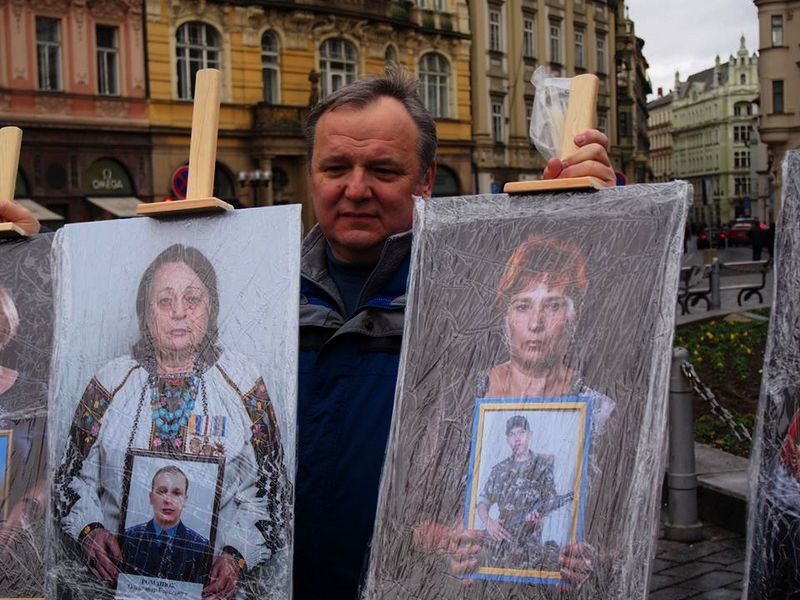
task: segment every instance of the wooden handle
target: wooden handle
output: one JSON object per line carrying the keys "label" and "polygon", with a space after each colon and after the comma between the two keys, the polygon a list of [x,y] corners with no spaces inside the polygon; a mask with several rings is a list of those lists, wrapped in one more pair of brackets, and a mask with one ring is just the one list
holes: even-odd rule
{"label": "wooden handle", "polygon": [[14,126],[0,128],[0,202],[9,201],[13,200],[18,167],[22,136],[22,130]]}
{"label": "wooden handle", "polygon": [[209,198],[213,196],[213,189],[217,142],[219,119],[220,89],[220,71],[216,69],[202,69],[197,72],[195,90],[191,136],[187,194],[186,200]]}
{"label": "wooden handle", "polygon": [[574,153],[578,148],[574,142],[575,136],[582,131],[596,127],[596,112],[597,96],[599,88],[599,78],[592,74],[583,74],[572,78],[568,106],[563,130],[560,159],[564,159]]}

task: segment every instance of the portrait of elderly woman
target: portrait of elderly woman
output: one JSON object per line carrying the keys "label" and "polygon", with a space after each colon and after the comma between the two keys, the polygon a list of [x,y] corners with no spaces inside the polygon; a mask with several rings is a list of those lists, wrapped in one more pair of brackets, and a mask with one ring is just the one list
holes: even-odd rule
{"label": "portrait of elderly woman", "polygon": [[170,455],[199,454],[224,458],[224,477],[218,519],[218,534],[210,571],[202,597],[231,598],[244,577],[286,545],[290,506],[283,452],[274,410],[262,376],[247,357],[222,347],[218,339],[221,314],[217,275],[210,261],[198,249],[176,243],[159,254],[141,275],[135,299],[139,336],[128,354],[112,360],[96,372],[87,385],[74,414],[63,459],[55,477],[56,517],[62,530],[79,548],[80,558],[94,580],[95,592],[115,586],[122,554],[118,535],[125,461],[129,449],[146,449]]}

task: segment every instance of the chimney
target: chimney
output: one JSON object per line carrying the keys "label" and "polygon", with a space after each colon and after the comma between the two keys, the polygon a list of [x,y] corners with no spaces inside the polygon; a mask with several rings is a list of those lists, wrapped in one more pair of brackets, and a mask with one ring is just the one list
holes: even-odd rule
{"label": "chimney", "polygon": [[657,92],[658,98],[663,97],[663,87],[658,87]]}

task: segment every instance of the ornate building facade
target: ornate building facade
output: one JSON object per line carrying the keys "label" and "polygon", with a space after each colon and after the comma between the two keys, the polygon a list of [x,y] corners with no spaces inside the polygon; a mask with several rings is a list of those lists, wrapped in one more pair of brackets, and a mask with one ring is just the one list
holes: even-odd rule
{"label": "ornate building facade", "polygon": [[652,182],[667,182],[673,180],[672,155],[672,107],[673,93],[663,94],[663,90],[659,87],[657,98],[647,104],[648,116],[648,131],[650,147],[649,155],[650,177]]}
{"label": "ornate building facade", "polygon": [[759,135],[767,147],[767,156],[759,168],[759,174],[764,174],[759,186],[759,195],[768,206],[768,211],[776,217],[780,208],[782,168],[783,158],[788,150],[800,147],[800,79],[795,75],[800,59],[800,20],[794,17],[800,15],[800,0],[753,0],[758,10],[759,27],[760,111],[758,126]]}
{"label": "ornate building facade", "polygon": [[100,218],[122,211],[139,201],[152,199],[152,185],[146,85],[142,4],[137,0],[10,0],[0,5],[0,37],[6,59],[0,66],[0,119],[3,125],[16,125],[24,131],[15,197],[31,199],[70,221]]}
{"label": "ornate building facade", "polygon": [[[556,76],[569,77],[583,73],[595,73],[600,79],[596,125],[609,136],[611,158],[616,168],[633,163],[632,143],[621,134],[618,117],[624,106],[645,106],[647,64],[641,54],[641,41],[621,25],[624,3],[620,0],[480,0],[469,4],[472,38],[472,130],[476,187],[479,192],[499,191],[507,181],[540,178],[545,161],[529,142],[530,118],[535,89],[530,79],[538,65],[546,65]],[[621,80],[617,71],[621,32],[633,36],[637,62],[627,61],[633,67],[631,84],[627,72]],[[646,139],[646,127],[643,121],[640,126]],[[622,40],[622,49],[627,49],[627,42]]]}
{"label": "ornate building facade", "polygon": [[744,38],[740,39],[739,51],[723,64],[718,56],[713,67],[690,76],[682,83],[677,72],[672,107],[672,165],[675,177],[689,181],[694,187],[693,221],[718,226],[741,216],[764,216],[764,206],[759,204],[757,196],[757,181],[754,168],[759,142],[755,133],[757,118],[757,102],[759,90],[758,57],[747,50]]}
{"label": "ornate building facade", "polygon": [[216,196],[246,206],[280,203],[302,203],[306,229],[315,222],[309,197],[306,154],[302,128],[310,104],[339,87],[358,78],[382,74],[390,63],[398,65],[421,78],[423,100],[436,119],[439,138],[437,193],[447,194],[472,193],[469,22],[465,0],[439,0],[428,7],[426,2],[359,0],[341,0],[335,4],[319,1],[265,1],[251,4],[181,0],[146,0],[150,110],[153,143],[152,166],[156,196],[171,194],[172,175],[188,161],[194,73],[201,67],[221,68],[223,78],[215,190]]}

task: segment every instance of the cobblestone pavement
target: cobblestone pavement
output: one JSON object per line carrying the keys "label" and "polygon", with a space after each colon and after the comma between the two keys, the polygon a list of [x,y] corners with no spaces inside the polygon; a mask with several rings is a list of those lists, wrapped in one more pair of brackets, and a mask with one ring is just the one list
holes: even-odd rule
{"label": "cobblestone pavement", "polygon": [[718,600],[741,599],[745,552],[745,540],[743,536],[714,526],[704,525],[705,540],[692,544],[670,541],[662,538],[658,540],[656,556],[651,577],[649,600],[714,599]]}

